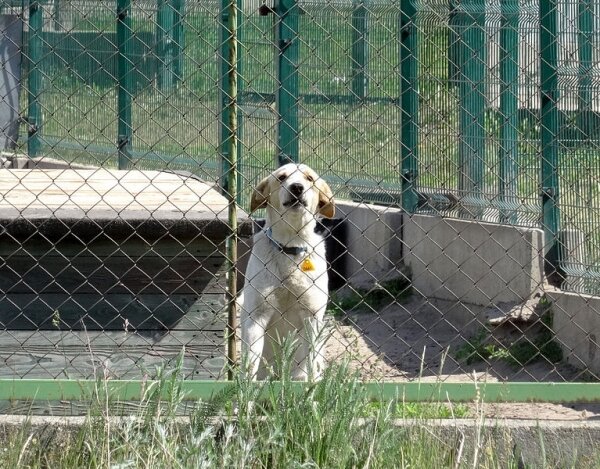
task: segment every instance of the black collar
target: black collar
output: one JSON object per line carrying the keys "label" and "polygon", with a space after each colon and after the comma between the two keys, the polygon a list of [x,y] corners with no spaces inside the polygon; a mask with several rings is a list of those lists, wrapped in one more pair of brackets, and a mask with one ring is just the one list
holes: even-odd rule
{"label": "black collar", "polygon": [[270,227],[265,233],[270,242],[279,250],[285,254],[294,256],[305,255],[308,251],[306,247],[291,247],[285,246],[274,240],[272,236],[272,231]]}

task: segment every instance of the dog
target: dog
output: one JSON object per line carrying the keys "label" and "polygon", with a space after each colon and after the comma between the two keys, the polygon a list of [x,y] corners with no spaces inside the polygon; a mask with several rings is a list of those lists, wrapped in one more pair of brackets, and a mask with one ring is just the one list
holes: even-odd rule
{"label": "dog", "polygon": [[246,369],[253,379],[265,379],[276,363],[276,353],[281,353],[280,341],[291,335],[295,343],[291,366],[291,378],[295,380],[319,379],[324,369],[324,315],[328,300],[328,280],[324,238],[315,232],[318,217],[332,218],[336,212],[331,187],[307,165],[290,163],[282,166],[262,180],[254,190],[251,199],[251,213],[261,208],[266,208],[266,218],[264,228],[254,236],[254,240],[245,275],[245,283],[238,301],[240,315],[242,355]]}

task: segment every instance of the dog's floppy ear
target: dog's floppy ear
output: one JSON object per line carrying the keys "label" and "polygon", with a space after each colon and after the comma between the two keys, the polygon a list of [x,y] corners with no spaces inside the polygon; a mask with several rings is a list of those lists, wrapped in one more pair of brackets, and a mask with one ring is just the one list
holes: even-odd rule
{"label": "dog's floppy ear", "polygon": [[258,209],[266,207],[268,203],[269,195],[269,177],[265,177],[255,188],[252,193],[250,205],[250,211],[251,213]]}
{"label": "dog's floppy ear", "polygon": [[324,217],[329,218],[333,218],[335,211],[335,204],[333,199],[333,195],[332,191],[327,183],[323,179],[319,178],[315,183],[319,191],[319,197],[318,210],[320,214]]}

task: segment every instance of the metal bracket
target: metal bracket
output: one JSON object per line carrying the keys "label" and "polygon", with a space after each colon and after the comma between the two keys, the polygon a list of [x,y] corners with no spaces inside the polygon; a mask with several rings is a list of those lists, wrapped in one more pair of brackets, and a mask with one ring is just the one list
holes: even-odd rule
{"label": "metal bracket", "polygon": [[118,20],[122,21],[127,17],[129,13],[127,8],[119,8],[117,11],[117,16]]}
{"label": "metal bracket", "polygon": [[407,182],[412,182],[416,180],[418,176],[418,172],[417,170],[407,169],[403,169],[401,175],[402,175],[402,179]]}
{"label": "metal bracket", "polygon": [[279,42],[278,46],[280,50],[281,51],[283,52],[285,50],[292,44],[292,39],[281,39]]}
{"label": "metal bracket", "polygon": [[263,3],[258,9],[259,16],[266,16],[270,14],[275,14],[275,12],[274,8]]}
{"label": "metal bracket", "polygon": [[117,141],[117,146],[119,150],[123,150],[130,142],[130,140],[128,136],[119,135]]}
{"label": "metal bracket", "polygon": [[550,199],[554,199],[558,196],[558,192],[557,188],[553,187],[543,187],[540,194],[542,198],[546,200]]}

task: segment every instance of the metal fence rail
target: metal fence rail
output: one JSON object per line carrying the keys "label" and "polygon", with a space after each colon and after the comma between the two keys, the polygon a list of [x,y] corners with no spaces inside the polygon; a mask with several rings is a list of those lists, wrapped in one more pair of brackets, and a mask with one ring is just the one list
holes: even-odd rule
{"label": "metal fence rail", "polygon": [[[600,14],[598,1],[438,0],[399,2],[364,0],[247,2],[163,0],[83,0],[1,1],[3,53],[19,57],[20,71],[0,79],[5,102],[16,103],[1,123],[6,142],[0,175],[0,378],[147,380],[159,376],[161,367],[181,366],[187,380],[223,379],[240,357],[237,290],[257,280],[245,276],[252,232],[261,233],[266,211],[249,212],[257,184],[287,161],[306,163],[331,188],[337,209],[333,219],[319,219],[315,230],[325,236],[330,294],[324,325],[326,362],[346,359],[365,381],[443,383],[461,400],[473,390],[453,388],[455,382],[490,382],[494,399],[501,399],[501,382],[522,397],[517,381],[575,383],[572,389],[597,401],[597,389],[580,382],[598,380],[599,273],[599,153],[596,24]],[[539,399],[549,398],[534,386]]]}

